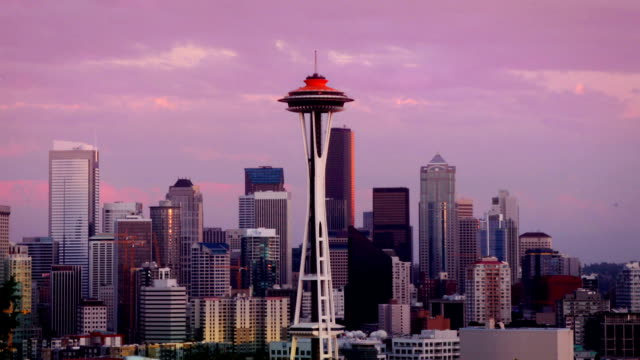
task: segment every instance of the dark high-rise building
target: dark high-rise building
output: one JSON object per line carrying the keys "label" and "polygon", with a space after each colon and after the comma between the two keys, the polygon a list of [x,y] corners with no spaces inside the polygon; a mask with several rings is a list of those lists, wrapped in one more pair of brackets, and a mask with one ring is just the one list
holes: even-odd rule
{"label": "dark high-rise building", "polygon": [[455,179],[456,167],[448,164],[440,154],[436,154],[427,166],[421,167],[420,174],[421,185],[419,209],[419,252],[420,272],[427,273],[430,278],[439,278],[441,273],[446,272],[449,279],[458,279],[457,272],[459,268],[459,248],[456,211],[455,206]]}
{"label": "dark high-rise building", "polygon": [[10,207],[4,205],[0,205],[0,257],[6,257],[9,253],[9,246],[10,248],[9,237],[10,231],[9,231]]}
{"label": "dark high-rise building", "polygon": [[480,223],[478,219],[473,216],[473,202],[470,200],[460,200],[456,202],[458,220],[459,244],[460,251],[459,256],[458,286],[461,293],[465,292],[467,268],[480,259],[480,250],[478,236]]}
{"label": "dark high-rise building", "polygon": [[245,168],[245,195],[249,195],[261,191],[269,191],[280,192],[285,191],[284,184],[284,173],[282,168],[274,168],[270,166],[262,166],[258,168]]}
{"label": "dark high-rise building", "polygon": [[348,282],[345,289],[345,324],[348,329],[355,330],[367,325],[377,323],[378,319],[378,304],[388,304],[393,297],[393,276],[392,258],[374,245],[371,241],[354,228],[349,227],[348,250]]}
{"label": "dark high-rise building", "polygon": [[380,249],[392,249],[402,262],[412,262],[412,230],[410,225],[409,202],[409,188],[373,188],[373,244]]}
{"label": "dark high-rise building", "polygon": [[[328,224],[330,231],[335,230],[344,230],[349,226],[354,226],[355,222],[355,163],[354,140],[354,133],[349,128],[332,128],[331,131],[327,156],[326,171],[326,189]],[[340,208],[344,209],[345,220],[343,222],[331,221],[335,216],[330,216],[331,208],[337,212]],[[337,202],[343,204],[330,204]],[[343,223],[344,227],[340,228]]]}
{"label": "dark high-rise building", "polygon": [[28,254],[32,259],[32,283],[36,285],[36,289],[44,285],[45,281],[43,276],[51,271],[51,267],[54,263],[55,255],[55,247],[51,237],[23,237],[21,245],[28,247]]}
{"label": "dark high-rise building", "polygon": [[481,240],[487,244],[484,246],[488,251],[488,256],[496,257],[500,261],[506,261],[509,265],[511,269],[511,282],[515,284],[520,277],[520,256],[518,231],[519,223],[519,211],[517,199],[506,190],[500,190],[497,196],[492,198],[492,209],[486,213],[486,238]]}
{"label": "dark high-rise building", "polygon": [[127,216],[127,218],[116,220],[115,230],[116,230],[115,242],[116,264],[116,313],[114,317],[117,322],[118,332],[126,336],[129,341],[135,339],[133,332],[135,328],[135,281],[132,277],[132,269],[140,267],[143,264],[152,261],[152,223],[151,219],[144,219],[139,216]]}
{"label": "dark high-rise building", "polygon": [[430,300],[428,307],[431,316],[435,317],[440,315],[450,320],[450,328],[453,330],[458,330],[466,325],[464,324],[465,312],[465,301],[463,296],[457,296],[445,296],[441,299]]}
{"label": "dark high-rise building", "polygon": [[550,275],[562,275],[562,256],[559,252],[552,249],[541,248],[539,249],[530,249],[526,251],[522,264],[522,279],[525,283],[528,281]]}
{"label": "dark high-rise building", "polygon": [[640,313],[624,313],[606,312],[598,315],[596,319],[591,319],[586,323],[585,340],[585,348],[596,351],[604,359],[636,359],[640,358]]}
{"label": "dark high-rise building", "polygon": [[348,221],[347,205],[345,200],[327,198],[326,201],[327,223],[328,229],[331,236],[341,236],[346,232]]}
{"label": "dark high-rise building", "polygon": [[82,298],[81,287],[81,277],[82,267],[79,265],[53,265],[51,269],[50,281],[51,321],[51,327],[52,333],[56,336],[72,335],[76,332],[77,318],[77,308]]}
{"label": "dark high-rise building", "polygon": [[205,227],[203,230],[203,243],[227,243],[227,238],[226,232],[221,228],[213,227]]}
{"label": "dark high-rise building", "polygon": [[179,278],[180,260],[181,216],[180,206],[174,205],[170,200],[161,200],[158,206],[150,206],[150,216],[152,225],[153,245],[153,259],[157,262],[160,267],[169,267],[174,275],[175,273],[177,278]]}
{"label": "dark high-rise building", "polygon": [[367,231],[368,231],[368,236],[370,237],[373,233],[373,211],[365,211],[367,212],[363,212],[363,229]]}
{"label": "dark high-rise building", "polygon": [[243,288],[253,287],[254,296],[265,296],[266,290],[273,287],[277,282],[278,267],[280,254],[279,237],[274,229],[245,229],[242,238],[242,256],[241,261],[242,267],[246,268],[243,278]]}

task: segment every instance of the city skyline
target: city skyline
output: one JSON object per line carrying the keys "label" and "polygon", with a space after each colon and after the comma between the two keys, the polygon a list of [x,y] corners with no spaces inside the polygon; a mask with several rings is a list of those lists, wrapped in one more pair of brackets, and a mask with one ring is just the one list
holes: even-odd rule
{"label": "city skyline", "polygon": [[[54,139],[95,143],[100,152],[102,202],[142,202],[145,209],[163,199],[167,187],[180,177],[190,177],[204,194],[205,226],[235,228],[238,196],[243,193],[243,168],[267,165],[285,168],[294,214],[304,210],[304,173],[300,155],[299,133],[274,100],[302,74],[311,74],[312,50],[318,48],[320,71],[360,101],[334,125],[348,125],[356,135],[356,225],[360,225],[362,211],[370,211],[372,187],[409,187],[415,252],[417,248],[419,170],[437,151],[458,168],[456,190],[462,196],[473,199],[476,217],[490,209],[492,195],[505,188],[518,198],[521,210],[520,233],[539,230],[552,235],[556,249],[589,262],[633,260],[625,249],[633,248],[639,227],[630,209],[640,198],[635,188],[640,172],[634,155],[640,152],[638,137],[640,52],[624,29],[631,28],[640,9],[632,1],[604,11],[590,2],[580,2],[549,13],[543,3],[533,8],[504,5],[500,15],[472,5],[458,15],[459,28],[443,21],[456,11],[454,5],[434,4],[435,8],[381,5],[363,13],[353,4],[334,20],[318,5],[310,4],[291,9],[286,25],[261,18],[265,4],[256,5],[234,24],[224,18],[240,9],[215,9],[215,5],[199,4],[196,9],[167,8],[143,22],[145,7],[109,7],[85,4],[84,17],[63,27],[72,16],[70,11],[8,5],[1,32],[3,55],[0,62],[7,71],[0,74],[0,123],[5,130],[0,135],[0,202],[12,209],[11,242],[18,243],[23,236],[47,236],[47,153]],[[310,13],[327,24],[352,23],[353,33],[338,41],[317,31],[302,37],[289,34]],[[130,21],[112,35],[101,26],[86,26],[105,14],[127,16]],[[418,35],[399,23],[398,18],[425,16]],[[367,22],[388,21],[390,31],[373,41],[366,38],[377,29]],[[303,219],[295,214],[292,246],[301,243]],[[590,22],[581,19],[594,17],[614,27],[599,26],[597,38]],[[49,40],[37,34],[53,24],[60,28]],[[478,47],[486,37],[496,40],[487,51]],[[265,26],[259,35],[247,27],[252,22]],[[226,39],[216,26],[238,32]],[[68,42],[83,25],[80,41]],[[176,19],[172,11],[187,15],[188,22]],[[41,24],[42,15],[51,21]]]}

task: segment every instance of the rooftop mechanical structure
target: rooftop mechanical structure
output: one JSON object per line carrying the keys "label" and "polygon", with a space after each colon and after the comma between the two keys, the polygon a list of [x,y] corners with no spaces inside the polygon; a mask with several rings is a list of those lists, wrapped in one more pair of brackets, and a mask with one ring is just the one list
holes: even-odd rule
{"label": "rooftop mechanical structure", "polygon": [[[305,86],[290,92],[284,98],[277,100],[288,104],[287,110],[299,114],[308,168],[308,219],[305,227],[295,313],[293,324],[289,329],[292,336],[291,359],[295,359],[298,338],[311,338],[311,360],[338,359],[337,335],[342,333],[343,326],[336,324],[332,288],[327,220],[325,203],[325,178],[327,154],[333,113],[344,110],[344,104],[353,100],[340,91],[326,86],[328,81],[316,71],[313,75],[306,77]],[[300,316],[301,312],[303,288],[310,290],[312,306],[311,318],[302,320]]]}

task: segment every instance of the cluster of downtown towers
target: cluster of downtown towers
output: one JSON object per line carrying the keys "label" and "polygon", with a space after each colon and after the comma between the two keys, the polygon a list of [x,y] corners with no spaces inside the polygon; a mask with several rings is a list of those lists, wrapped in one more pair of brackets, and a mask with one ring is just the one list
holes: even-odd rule
{"label": "cluster of downtown towers", "polygon": [[[178,284],[185,287],[189,296],[226,294],[230,285],[236,288],[252,288],[255,296],[265,296],[269,288],[278,287],[286,289],[296,285],[295,277],[300,263],[292,258],[292,222],[291,194],[285,190],[283,169],[268,166],[245,169],[245,194],[239,197],[239,229],[204,228],[203,201],[198,186],[187,179],[178,179],[157,206],[150,206],[150,219],[144,219],[141,203],[107,203],[100,207],[100,175],[98,148],[82,143],[56,141],[49,155],[49,237],[56,256],[54,269],[62,273],[71,269],[78,272],[80,298],[105,300],[109,292],[116,309],[109,327],[133,340],[135,285],[128,273],[152,262],[170,269]],[[503,190],[492,201],[492,206],[483,219],[474,218],[472,201],[455,199],[455,169],[437,153],[428,164],[420,168],[420,180],[418,268],[413,271],[413,282],[428,279],[446,279],[457,283],[459,292],[464,292],[465,270],[482,256],[493,256],[510,264],[513,281],[519,276],[518,223],[518,209],[516,199]],[[372,246],[404,262],[414,262],[409,190],[403,187],[373,188],[373,209],[363,213],[363,228],[355,230],[355,178],[354,133],[348,128],[332,128],[327,163],[326,192],[327,221],[331,239],[352,238],[356,232],[367,238]],[[212,271],[225,271],[230,284],[223,284],[221,292],[192,286],[193,244],[223,244],[232,251],[231,261]],[[271,248],[270,261],[258,264],[262,269],[251,269],[255,262],[247,262],[246,245],[240,238],[250,236],[246,229],[254,229],[257,236],[276,235],[275,252]],[[108,239],[108,234],[113,234],[115,263],[112,269],[100,269],[101,275],[90,278],[90,263],[103,255],[100,250],[100,239]],[[66,313],[51,317],[50,335],[67,335],[77,330]],[[272,248],[273,244],[265,243],[263,247]],[[208,251],[216,251],[215,246],[209,246]],[[52,308],[52,312],[64,310]]]}

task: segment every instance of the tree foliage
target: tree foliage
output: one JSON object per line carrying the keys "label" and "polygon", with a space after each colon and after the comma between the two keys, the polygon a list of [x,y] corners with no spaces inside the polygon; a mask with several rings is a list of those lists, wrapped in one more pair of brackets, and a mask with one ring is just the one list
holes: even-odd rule
{"label": "tree foliage", "polygon": [[17,292],[18,283],[16,281],[14,276],[11,276],[11,278],[5,281],[0,288],[0,359],[12,359],[13,348],[10,339],[15,329],[19,324],[18,319],[19,312],[16,308],[16,303],[21,299]]}

